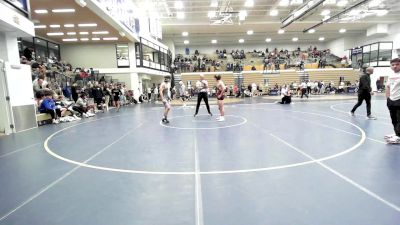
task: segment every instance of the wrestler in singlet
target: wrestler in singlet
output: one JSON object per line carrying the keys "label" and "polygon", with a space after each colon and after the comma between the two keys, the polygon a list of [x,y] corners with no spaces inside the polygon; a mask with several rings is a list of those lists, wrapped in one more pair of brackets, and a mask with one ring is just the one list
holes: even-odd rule
{"label": "wrestler in singlet", "polygon": [[[224,90],[220,90],[220,88],[217,88],[217,94],[216,92],[217,100],[224,100],[225,96],[225,91]],[[222,82],[221,80],[220,82]]]}

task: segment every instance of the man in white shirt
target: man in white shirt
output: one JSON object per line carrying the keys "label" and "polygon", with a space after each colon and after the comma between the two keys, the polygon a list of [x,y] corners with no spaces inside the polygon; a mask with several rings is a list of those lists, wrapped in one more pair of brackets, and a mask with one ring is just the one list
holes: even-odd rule
{"label": "man in white shirt", "polygon": [[312,82],[310,80],[306,83],[307,87],[307,94],[311,94],[311,93],[312,87],[311,89],[312,85]]}
{"label": "man in white shirt", "polygon": [[396,144],[400,143],[400,58],[396,58],[391,61],[391,68],[394,72],[393,74],[389,75],[386,87],[387,106],[390,112],[390,114],[395,133],[396,134],[384,135],[387,142],[392,144]]}
{"label": "man in white shirt", "polygon": [[212,116],[208,102],[208,84],[207,80],[204,79],[204,75],[202,73],[200,76],[200,80],[196,82],[196,88],[198,92],[198,96],[196,108],[196,113],[195,111],[194,118],[198,114],[200,103],[203,98],[206,105],[207,110],[210,116]]}
{"label": "man in white shirt", "polygon": [[307,89],[307,85],[305,81],[303,81],[300,86],[301,90],[301,97],[302,99],[304,94],[308,99]]}
{"label": "man in white shirt", "polygon": [[290,91],[286,84],[284,86],[283,84],[281,91],[281,95],[282,99],[281,102],[278,103],[282,104],[290,104],[291,102],[291,96]]}

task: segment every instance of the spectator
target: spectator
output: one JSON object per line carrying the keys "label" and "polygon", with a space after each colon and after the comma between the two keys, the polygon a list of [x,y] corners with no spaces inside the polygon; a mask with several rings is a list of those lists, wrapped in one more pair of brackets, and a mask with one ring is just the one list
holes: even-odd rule
{"label": "spectator", "polygon": [[57,118],[61,117],[61,110],[57,108],[56,107],[55,103],[52,97],[53,97],[53,92],[50,90],[45,90],[44,93],[44,97],[43,101],[42,101],[39,109],[40,113],[46,113],[50,114],[52,119],[52,123],[56,124],[59,123],[59,119]]}

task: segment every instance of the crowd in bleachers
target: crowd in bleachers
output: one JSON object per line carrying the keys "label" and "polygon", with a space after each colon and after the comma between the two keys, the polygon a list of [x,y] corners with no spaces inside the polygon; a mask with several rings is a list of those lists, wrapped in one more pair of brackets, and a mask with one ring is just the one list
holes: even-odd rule
{"label": "crowd in bleachers", "polygon": [[348,67],[352,63],[346,58],[344,62],[343,59],[336,56],[332,55],[329,49],[321,50],[311,46],[307,49],[302,49],[299,47],[293,51],[285,49],[278,50],[276,47],[272,50],[266,47],[265,51],[259,50],[255,50],[247,53],[243,50],[231,50],[229,55],[227,49],[220,50],[216,50],[215,54],[205,55],[196,50],[194,55],[188,55],[184,56],[180,54],[177,55],[174,61],[174,66],[177,72],[197,72],[226,71],[242,71],[245,66],[250,66],[251,70],[258,70],[256,66],[261,65],[264,71],[271,70],[287,69],[292,68],[297,68],[301,70],[305,68],[305,64],[313,63],[317,63],[319,68],[324,68],[328,65],[336,66],[341,64],[341,67]]}
{"label": "crowd in bleachers", "polygon": [[134,97],[132,90],[127,90],[126,86],[122,83],[115,83],[111,80],[106,81],[105,76],[98,76],[93,69],[77,68],[73,69],[71,64],[53,58],[38,62],[32,60],[28,60],[26,56],[21,56],[21,63],[30,65],[32,70],[32,85],[37,107],[38,115],[45,114],[50,116],[45,118],[51,118],[51,123],[68,122],[94,116],[99,112],[104,112],[111,107],[115,107],[118,111],[120,107],[130,104],[143,102],[143,96]]}

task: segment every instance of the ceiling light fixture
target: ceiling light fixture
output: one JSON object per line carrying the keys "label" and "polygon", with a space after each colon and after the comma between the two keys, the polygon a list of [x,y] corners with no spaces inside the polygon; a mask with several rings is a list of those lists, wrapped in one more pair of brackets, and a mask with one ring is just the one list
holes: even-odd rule
{"label": "ceiling light fixture", "polygon": [[89,41],[89,38],[80,38],[81,41]]}
{"label": "ceiling light fixture", "polygon": [[217,42],[217,40],[212,40],[211,42],[212,44],[216,44]]}
{"label": "ceiling light fixture", "polygon": [[74,13],[75,11],[75,9],[53,9],[52,12],[55,13]]}
{"label": "ceiling light fixture", "polygon": [[282,34],[285,33],[285,30],[281,29],[279,31],[278,29],[278,34]]}
{"label": "ceiling light fixture", "polygon": [[383,16],[387,14],[388,14],[389,11],[387,10],[376,10],[377,17],[378,16]]}
{"label": "ceiling light fixture", "polygon": [[86,24],[78,24],[79,27],[97,27],[97,24],[95,23],[90,23]]}
{"label": "ceiling light fixture", "polygon": [[311,29],[307,32],[310,33],[315,33],[315,29]]}
{"label": "ceiling light fixture", "polygon": [[71,38],[69,39],[61,39],[65,42],[75,42],[79,40],[76,38]]}
{"label": "ceiling light fixture", "polygon": [[84,7],[88,4],[84,1],[86,0],[75,0],[76,3],[82,7]]}
{"label": "ceiling light fixture", "polygon": [[284,7],[288,6],[290,2],[288,1],[290,0],[280,0],[279,5],[279,6],[283,6]]}
{"label": "ceiling light fixture", "polygon": [[273,40],[270,38],[266,38],[265,42],[266,41],[267,42],[271,42]]}
{"label": "ceiling light fixture", "polygon": [[320,37],[319,40],[320,41],[324,41],[326,39],[324,37]]}
{"label": "ceiling light fixture", "polygon": [[336,4],[336,0],[325,0],[323,4],[324,5],[335,5]]}
{"label": "ceiling light fixture", "polygon": [[64,27],[68,28],[72,28],[76,26],[73,24],[64,24]]}
{"label": "ceiling light fixture", "polygon": [[325,16],[329,15],[331,11],[327,9],[323,10],[320,14],[321,16]]}
{"label": "ceiling light fixture", "polygon": [[347,30],[343,28],[338,31],[341,33],[345,33],[346,31]]}
{"label": "ceiling light fixture", "polygon": [[369,2],[368,6],[371,8],[373,8],[379,6],[382,2],[382,0],[373,0]]}
{"label": "ceiling light fixture", "polygon": [[292,38],[293,43],[294,42],[297,42],[299,39],[296,37]]}
{"label": "ceiling light fixture", "polygon": [[243,10],[239,11],[239,20],[243,21],[243,19],[244,21],[247,16],[247,11],[246,10]]}
{"label": "ceiling light fixture", "polygon": [[239,43],[244,43],[244,39],[239,39],[239,41],[238,39]]}
{"label": "ceiling light fixture", "polygon": [[107,31],[96,31],[92,32],[92,34],[109,34],[109,32]]}
{"label": "ceiling light fixture", "polygon": [[101,39],[99,38],[93,38],[90,40],[95,41],[99,41]]}
{"label": "ceiling light fixture", "polygon": [[347,14],[350,16],[356,16],[360,14],[361,12],[362,11],[358,9],[354,9],[352,10]]}
{"label": "ceiling light fixture", "polygon": [[57,32],[53,33],[47,33],[48,36],[62,36],[65,34],[62,32]]}
{"label": "ceiling light fixture", "polygon": [[325,21],[331,18],[328,14],[327,16],[326,16],[321,20]]}
{"label": "ceiling light fixture", "polygon": [[270,11],[269,15],[272,16],[277,16],[279,13],[280,12],[276,9],[274,9]]}
{"label": "ceiling light fixture", "polygon": [[183,2],[181,1],[175,1],[175,2],[174,6],[175,4],[175,8],[180,9],[181,9],[185,6],[183,6]]}
{"label": "ceiling light fixture", "polygon": [[185,17],[185,13],[183,12],[177,12],[176,15],[177,18],[180,19],[184,19]]}
{"label": "ceiling light fixture", "polygon": [[348,0],[340,0],[337,2],[337,6],[339,7],[343,7],[347,5],[348,4]]}
{"label": "ceiling light fixture", "polygon": [[186,36],[185,37],[189,35],[189,33],[185,31],[186,32],[182,32],[182,36]]}
{"label": "ceiling light fixture", "polygon": [[52,28],[60,28],[60,25],[54,24],[49,26]]}
{"label": "ceiling light fixture", "polygon": [[254,7],[254,0],[246,0],[244,6],[247,7]]}
{"label": "ceiling light fixture", "polygon": [[80,35],[88,35],[90,33],[88,32],[79,32]]}
{"label": "ceiling light fixture", "polygon": [[247,35],[253,35],[254,33],[254,31],[252,30],[248,30],[247,33]]}
{"label": "ceiling light fixture", "polygon": [[48,12],[48,10],[44,9],[39,9],[34,11],[36,12],[34,13],[39,14],[47,14]]}
{"label": "ceiling light fixture", "polygon": [[189,40],[184,40],[184,44],[186,45],[190,43]]}
{"label": "ceiling light fixture", "polygon": [[76,32],[67,32],[67,35],[76,35]]}
{"label": "ceiling light fixture", "polygon": [[103,38],[103,40],[118,40],[118,38],[116,37],[107,37]]}
{"label": "ceiling light fixture", "polygon": [[303,4],[303,0],[291,0],[290,3],[290,5],[299,5]]}
{"label": "ceiling light fixture", "polygon": [[42,29],[48,27],[45,25],[35,25],[34,28],[37,29]]}

